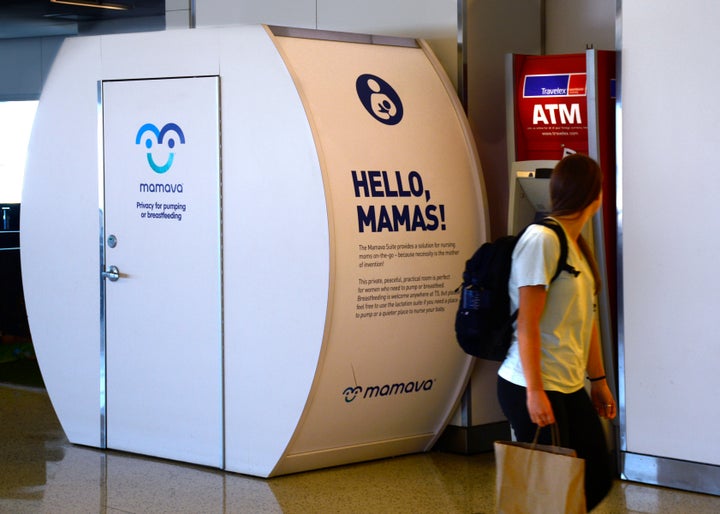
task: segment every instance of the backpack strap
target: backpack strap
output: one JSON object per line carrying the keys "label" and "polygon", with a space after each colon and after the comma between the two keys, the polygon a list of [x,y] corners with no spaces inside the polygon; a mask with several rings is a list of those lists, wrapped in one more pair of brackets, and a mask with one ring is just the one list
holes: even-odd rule
{"label": "backpack strap", "polygon": [[559,239],[561,251],[555,273],[550,281],[553,282],[564,270],[576,277],[581,273],[568,263],[567,264],[568,251],[568,244],[565,232],[562,226],[554,219],[547,217],[542,220],[535,223],[544,226],[553,230]]}
{"label": "backpack strap", "polygon": [[[551,279],[550,283],[556,280],[559,275],[564,271],[566,271],[576,277],[581,273],[568,263],[567,262],[568,252],[569,252],[567,239],[563,227],[554,219],[547,217],[535,223],[549,228],[555,233],[559,240],[560,244],[560,254],[555,273]],[[519,309],[516,309],[513,313],[510,319],[510,326],[514,323],[518,317]],[[518,236],[518,240],[527,228],[527,226]]]}

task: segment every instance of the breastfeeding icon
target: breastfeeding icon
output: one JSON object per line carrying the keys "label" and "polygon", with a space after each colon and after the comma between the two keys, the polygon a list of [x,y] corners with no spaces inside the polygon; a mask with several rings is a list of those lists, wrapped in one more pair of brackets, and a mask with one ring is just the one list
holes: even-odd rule
{"label": "breastfeeding icon", "polygon": [[400,122],[403,116],[403,106],[399,96],[393,88],[385,81],[379,77],[369,74],[363,74],[358,77],[356,81],[356,88],[358,96],[366,110],[377,120],[387,125],[395,125]]}
{"label": "breastfeeding icon", "polygon": [[384,120],[388,120],[394,117],[397,113],[397,108],[390,98],[386,94],[382,93],[382,89],[375,79],[368,79],[368,86],[373,93],[370,98],[370,102],[375,116],[383,119]]}

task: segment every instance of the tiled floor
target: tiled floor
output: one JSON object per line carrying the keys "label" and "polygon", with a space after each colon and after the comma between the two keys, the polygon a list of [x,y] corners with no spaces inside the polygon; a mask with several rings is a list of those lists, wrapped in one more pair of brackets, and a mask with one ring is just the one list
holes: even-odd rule
{"label": "tiled floor", "polygon": [[[433,452],[274,478],[265,480],[189,465],[68,444],[44,390],[0,385],[0,513],[114,513],[413,513],[494,513],[494,464],[492,454],[465,456]],[[618,481],[610,495],[594,512],[603,513],[720,513],[720,498]]]}

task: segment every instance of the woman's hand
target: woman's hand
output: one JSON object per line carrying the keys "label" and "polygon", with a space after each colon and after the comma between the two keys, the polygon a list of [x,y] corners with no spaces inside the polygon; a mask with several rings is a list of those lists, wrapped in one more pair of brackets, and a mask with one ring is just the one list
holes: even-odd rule
{"label": "woman's hand", "polygon": [[544,390],[527,390],[527,406],[531,421],[541,427],[547,426],[555,423],[554,413],[550,402]]}
{"label": "woman's hand", "polygon": [[615,401],[606,380],[602,379],[591,383],[591,397],[593,405],[600,416],[609,419],[614,419],[617,414],[617,409]]}

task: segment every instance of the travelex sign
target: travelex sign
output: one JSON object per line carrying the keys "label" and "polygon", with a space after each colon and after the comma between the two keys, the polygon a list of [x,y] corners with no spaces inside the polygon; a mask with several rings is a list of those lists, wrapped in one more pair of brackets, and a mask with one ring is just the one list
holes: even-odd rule
{"label": "travelex sign", "polygon": [[[151,168],[155,173],[163,174],[169,170],[173,165],[175,154],[174,150],[177,143],[176,140],[181,144],[185,144],[185,136],[183,130],[175,123],[167,123],[159,130],[156,125],[150,123],[146,123],[141,126],[136,135],[135,144],[139,145],[145,136],[144,145],[147,150],[146,158]],[[156,160],[158,154],[153,151],[154,146],[156,151],[163,148],[163,153],[167,152],[167,156],[163,164],[159,164]]]}
{"label": "travelex sign", "polygon": [[[560,74],[527,75],[524,80],[523,91],[523,98],[543,99],[581,97],[586,96],[586,73],[564,73]],[[537,103],[533,105],[532,125],[579,125],[583,123],[580,103],[567,101],[555,103]]]}
{"label": "travelex sign", "polygon": [[379,397],[386,397],[404,394],[416,393],[430,391],[435,383],[435,379],[426,379],[421,381],[415,380],[416,381],[400,382],[391,384],[367,386],[362,386],[356,385],[345,388],[342,394],[346,403],[351,403],[358,399],[371,399]]}
{"label": "travelex sign", "polygon": [[551,74],[529,75],[525,76],[523,88],[523,98],[537,98],[575,96],[586,96],[586,73],[564,73],[562,74]]}

